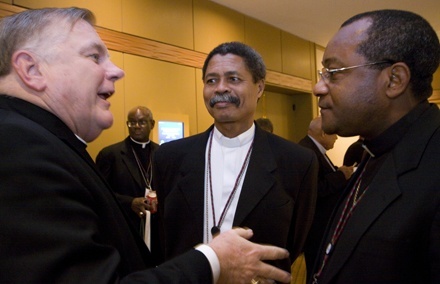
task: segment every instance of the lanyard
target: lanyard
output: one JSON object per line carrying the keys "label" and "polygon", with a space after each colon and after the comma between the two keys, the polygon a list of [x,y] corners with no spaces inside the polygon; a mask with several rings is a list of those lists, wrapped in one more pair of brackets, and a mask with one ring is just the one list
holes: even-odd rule
{"label": "lanyard", "polygon": [[321,275],[326,264],[327,264],[333,250],[338,240],[344,229],[349,218],[351,217],[354,210],[363,196],[367,190],[368,186],[365,189],[359,196],[359,193],[362,181],[362,178],[367,167],[367,165],[371,157],[369,156],[363,167],[361,172],[352,188],[344,206],[342,213],[339,219],[330,241],[327,246],[325,252],[324,258],[318,272],[313,275],[313,284],[318,284],[318,279]]}
{"label": "lanyard", "polygon": [[[234,197],[244,173],[244,172],[249,161],[253,146],[253,141],[251,144],[245,158],[239,173],[237,177],[233,188],[224,207],[219,220],[217,224],[216,223],[215,211],[214,206],[213,189],[212,185],[211,164],[211,155],[213,135],[213,130],[210,134],[208,150],[208,163],[206,187],[210,194],[212,214],[213,216],[213,227],[211,228],[211,232],[212,236],[213,236],[220,232],[220,229],[225,217]],[[206,212],[206,226],[208,229],[208,212]],[[206,210],[208,210],[208,198],[206,198]],[[206,240],[208,240],[208,231]]]}
{"label": "lanyard", "polygon": [[[145,168],[142,165],[138,156],[133,147],[132,146],[132,151],[134,155],[136,161],[140,172],[145,184],[147,189],[151,191],[152,173],[151,151],[150,150],[149,164],[146,172]],[[149,173],[147,172],[148,170],[149,172]]]}

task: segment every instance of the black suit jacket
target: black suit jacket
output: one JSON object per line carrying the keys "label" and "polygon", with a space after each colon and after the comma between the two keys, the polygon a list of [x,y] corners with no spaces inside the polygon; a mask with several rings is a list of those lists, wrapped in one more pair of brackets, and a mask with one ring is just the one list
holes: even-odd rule
{"label": "black suit jacket", "polygon": [[[392,150],[378,170],[369,186],[368,190],[354,211],[339,239],[321,278],[319,283],[440,283],[440,139],[440,113],[436,105],[431,105],[412,125],[401,140]],[[332,224],[332,231],[339,218],[334,218]],[[322,246],[320,256],[324,254],[325,246]],[[319,269],[315,265],[315,272]]]}
{"label": "black suit jacket", "polygon": [[[315,206],[316,192],[317,161],[315,155],[310,151],[280,137],[269,133],[256,126],[253,147],[233,223],[234,226],[249,227],[255,232],[251,240],[258,243],[265,243],[287,248],[290,252],[290,256],[293,261],[302,250],[303,245],[312,220]],[[212,126],[206,132],[183,139],[163,144],[156,152],[154,158],[154,181],[159,200],[159,208],[163,218],[165,253],[167,257],[174,256],[203,241],[203,233],[205,165],[205,152],[207,143]],[[290,261],[286,260],[277,263],[278,266],[290,271]]]}
{"label": "black suit jacket", "polygon": [[[139,229],[140,223],[140,218],[131,208],[131,204],[134,197],[143,197],[145,193],[145,185],[132,150],[130,137],[127,137],[125,140],[103,148],[98,154],[96,158],[96,163],[99,169],[116,194],[117,198],[123,205],[123,206],[135,227]],[[150,155],[152,155],[159,145],[150,140]]]}
{"label": "black suit jacket", "polygon": [[128,282],[145,281],[149,283],[167,283],[188,282],[209,283],[212,279],[209,263],[201,252],[193,250],[159,268],[144,270],[151,265],[151,255],[142,240],[129,225],[114,196],[105,181],[100,175],[91,158],[85,150],[85,146],[64,123],[52,114],[36,106],[21,100],[0,95],[0,188],[0,282],[32,283],[111,283],[123,280]]}
{"label": "black suit jacket", "polygon": [[314,151],[318,159],[319,164],[318,183],[318,194],[315,215],[305,246],[304,251],[308,275],[310,273],[313,266],[328,223],[331,215],[337,204],[337,203],[341,196],[344,189],[348,182],[345,178],[344,174],[340,171],[334,171],[320,150],[309,136],[305,136],[302,140],[299,141],[299,144]]}

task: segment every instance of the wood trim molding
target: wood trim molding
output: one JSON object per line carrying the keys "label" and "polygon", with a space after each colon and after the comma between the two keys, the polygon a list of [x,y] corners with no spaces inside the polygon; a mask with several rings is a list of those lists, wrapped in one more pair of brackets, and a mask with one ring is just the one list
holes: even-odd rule
{"label": "wood trim molding", "polygon": [[[201,69],[207,54],[155,41],[137,36],[100,27],[95,27],[98,33],[109,49],[116,51],[143,57],[150,58]],[[311,93],[312,87],[312,81],[275,71],[267,70],[266,85],[289,90]],[[0,3],[0,17],[4,17],[19,12],[23,11],[26,9],[8,4]]]}
{"label": "wood trim molding", "polygon": [[124,33],[106,29],[100,27],[96,27],[98,33],[109,49],[126,53],[159,60],[197,68],[202,68],[205,57],[206,59],[206,54],[158,42],[148,39]]}
{"label": "wood trim molding", "polygon": [[21,8],[21,7],[10,5],[11,4],[0,3],[0,18],[14,14],[26,10],[25,8]]}

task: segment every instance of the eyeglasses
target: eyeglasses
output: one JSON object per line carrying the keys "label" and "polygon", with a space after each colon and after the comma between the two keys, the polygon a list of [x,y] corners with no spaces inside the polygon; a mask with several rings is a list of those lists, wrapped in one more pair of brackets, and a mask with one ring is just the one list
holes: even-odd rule
{"label": "eyeglasses", "polygon": [[355,69],[355,68],[368,66],[387,63],[389,64],[393,64],[392,63],[391,61],[380,61],[378,62],[366,63],[364,64],[345,67],[334,69],[322,68],[322,69],[318,71],[318,73],[320,77],[326,84],[330,83],[333,79],[333,75],[338,72],[341,72],[346,70]]}
{"label": "eyeglasses", "polygon": [[137,126],[141,127],[145,127],[148,126],[148,122],[146,121],[127,121],[127,125],[129,128],[133,128]]}

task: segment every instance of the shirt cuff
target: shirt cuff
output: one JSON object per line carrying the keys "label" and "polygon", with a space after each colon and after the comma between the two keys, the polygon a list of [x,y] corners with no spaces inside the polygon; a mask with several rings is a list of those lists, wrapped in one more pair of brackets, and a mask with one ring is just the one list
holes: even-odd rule
{"label": "shirt cuff", "polygon": [[194,248],[197,250],[203,253],[208,260],[210,264],[213,276],[213,283],[217,283],[218,280],[220,275],[220,265],[219,260],[216,254],[212,248],[205,244],[201,244]]}

